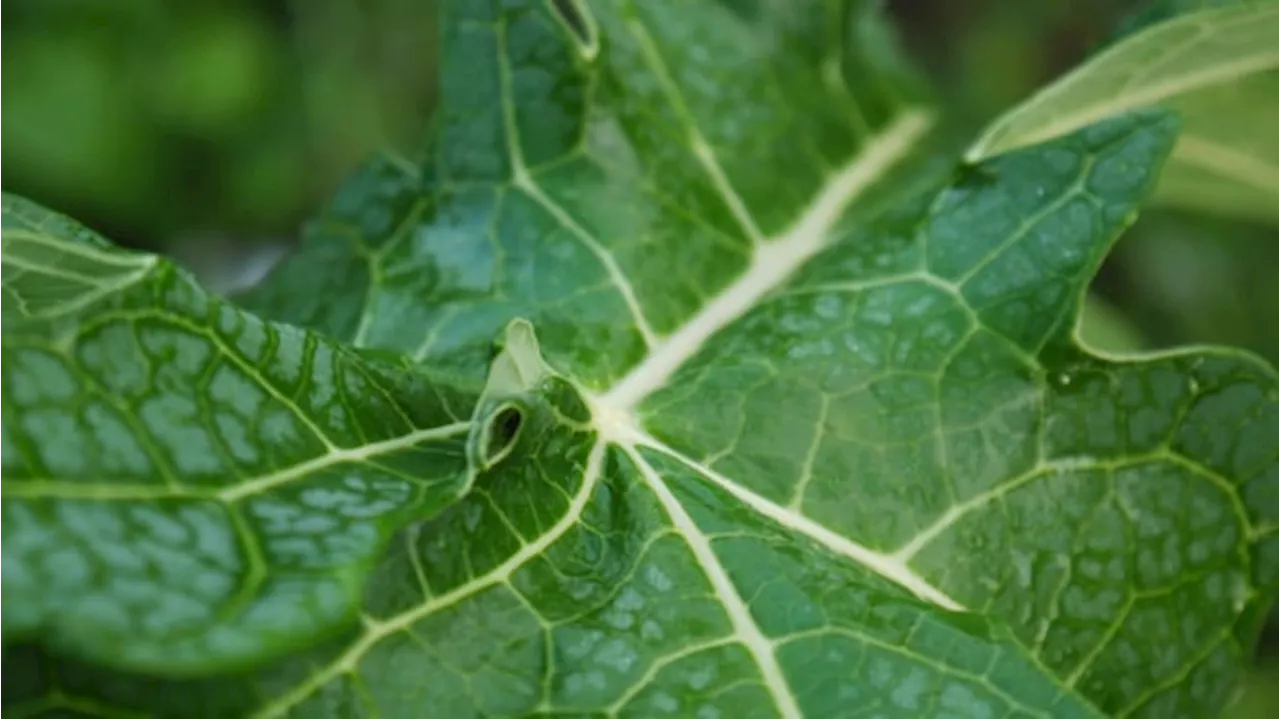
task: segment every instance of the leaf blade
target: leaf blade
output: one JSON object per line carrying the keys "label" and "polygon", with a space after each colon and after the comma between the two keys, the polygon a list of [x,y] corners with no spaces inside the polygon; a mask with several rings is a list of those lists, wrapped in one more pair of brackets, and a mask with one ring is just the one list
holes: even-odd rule
{"label": "leaf blade", "polygon": [[[27,201],[4,197],[5,378],[5,596],[23,610],[5,612],[5,631],[18,638],[49,631],[71,653],[159,674],[209,671],[278,656],[351,620],[355,609],[348,587],[358,584],[398,512],[437,512],[466,486],[468,473],[462,439],[471,429],[470,420],[453,418],[437,389],[395,367],[368,362],[325,340],[258,320],[206,295],[185,275],[157,257],[116,251],[80,227]],[[343,497],[369,523],[342,545],[342,511],[324,502]],[[308,544],[320,525],[334,528],[328,557],[311,557]],[[300,491],[297,513],[280,516],[282,498]],[[300,607],[296,621],[281,622],[273,613],[286,606]],[[99,584],[94,571],[116,571],[118,588]],[[436,467],[414,460],[416,452],[437,450]],[[276,446],[260,445],[253,437],[255,429],[277,439]],[[413,481],[401,476],[405,462],[423,472]],[[329,568],[333,576],[307,575],[316,566]]]}
{"label": "leaf blade", "polygon": [[[75,696],[164,716],[194,703],[231,716],[417,715],[425,705],[445,716],[737,712],[747,716],[826,716],[869,706],[887,711],[1089,716],[1112,712],[1199,716],[1220,706],[1255,621],[1275,597],[1275,374],[1240,356],[1206,352],[1126,363],[1082,355],[1071,336],[1087,280],[1150,187],[1173,139],[1173,123],[1162,113],[1135,113],[956,172],[913,156],[912,101],[880,84],[896,77],[859,4],[724,4],[592,3],[585,48],[549,3],[456,3],[446,24],[441,139],[422,173],[376,165],[343,193],[304,251],[254,296],[268,311],[434,371],[467,390],[485,427],[516,411],[515,445],[480,454],[493,464],[437,516],[402,527],[364,581],[360,622],[325,643],[248,674],[182,683],[181,707],[155,684],[63,665],[27,696]],[[801,236],[809,254],[771,265],[768,238]],[[600,252],[626,277],[658,343],[650,343]],[[688,338],[640,384],[623,380],[683,332]],[[824,193],[844,167],[876,168],[874,181]],[[887,129],[894,163],[857,161]],[[506,326],[513,355],[491,363],[493,335]],[[316,307],[320,296],[358,308],[335,319]],[[1144,632],[1173,648],[1142,654]],[[734,291],[754,267],[769,280]]]}

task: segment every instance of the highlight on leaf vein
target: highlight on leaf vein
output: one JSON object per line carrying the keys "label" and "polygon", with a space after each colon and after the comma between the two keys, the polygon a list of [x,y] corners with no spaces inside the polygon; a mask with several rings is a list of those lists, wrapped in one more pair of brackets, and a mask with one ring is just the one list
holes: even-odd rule
{"label": "highlight on leaf vein", "polygon": [[[1188,250],[1201,225],[1221,237],[1275,221],[1250,194],[1275,158],[1244,129],[1227,138],[1195,111],[1210,93],[1240,129],[1266,124],[1255,100],[1277,42],[1249,20],[1275,13],[1254,3],[1171,3],[986,131],[961,155],[968,109],[917,66],[969,65],[902,51],[914,14],[859,0],[732,3],[715,0],[440,0],[438,9],[299,7],[308,43],[353,58],[321,35],[358,32],[357,15],[437,55],[427,147],[369,158],[349,175],[277,266],[235,293],[183,246],[164,252],[128,249],[92,229],[131,227],[98,217],[79,223],[53,209],[92,203],[4,194],[0,368],[4,715],[31,717],[933,717],[1241,717],[1277,596],[1278,379],[1268,345],[1225,333],[1231,316],[1265,327],[1247,281],[1221,281],[1234,295],[1203,291],[1226,263]],[[7,107],[27,154],[83,116],[120,120],[71,105],[39,123],[30,88],[61,81],[49,61],[39,61]],[[192,137],[253,106],[249,72],[241,90],[154,110]],[[74,176],[72,156],[91,147],[67,136],[41,177]],[[235,66],[169,67],[173,77],[220,79]],[[75,71],[77,92],[105,91],[100,76]],[[216,192],[229,224],[253,213]],[[115,170],[144,162],[120,139]],[[183,40],[198,55],[228,29]],[[1159,255],[1130,249],[1146,235],[1161,239]],[[243,151],[258,124],[226,132]]]}

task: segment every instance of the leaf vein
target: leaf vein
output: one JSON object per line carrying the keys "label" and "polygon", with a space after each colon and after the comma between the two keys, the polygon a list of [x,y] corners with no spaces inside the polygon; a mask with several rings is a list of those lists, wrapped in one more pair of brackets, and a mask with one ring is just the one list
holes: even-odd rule
{"label": "leaf vein", "polygon": [[901,558],[882,554],[838,534],[803,515],[780,506],[684,455],[657,439],[636,429],[630,441],[630,446],[641,446],[660,452],[682,463],[759,513],[785,528],[805,536],[838,555],[846,557],[910,591],[917,596],[947,610],[963,610],[961,605],[917,575]]}
{"label": "leaf vein", "polygon": [[724,607],[736,636],[748,650],[761,672],[765,686],[777,704],[781,714],[788,719],[801,717],[802,713],[790,688],[774,653],[774,643],[761,630],[728,574],[716,556],[708,538],[702,532],[658,474],[632,446],[625,450],[639,470],[646,484],[657,498],[674,526],[694,555],[696,561],[711,584],[717,598]]}
{"label": "leaf vein", "polygon": [[552,528],[532,542],[524,546],[504,562],[483,575],[369,628],[336,659],[250,716],[255,719],[281,716],[339,675],[354,672],[363,656],[384,637],[409,628],[426,617],[463,601],[481,591],[508,581],[512,573],[532,558],[539,555],[577,525],[600,480],[607,444],[598,441],[591,450],[583,476],[583,482],[566,513]]}

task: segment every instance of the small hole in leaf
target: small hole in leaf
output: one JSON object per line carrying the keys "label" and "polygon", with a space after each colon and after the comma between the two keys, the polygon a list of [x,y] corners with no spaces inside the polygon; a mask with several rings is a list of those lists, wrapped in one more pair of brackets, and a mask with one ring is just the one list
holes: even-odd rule
{"label": "small hole in leaf", "polygon": [[503,438],[504,443],[512,441],[515,437],[521,425],[523,418],[522,414],[517,408],[507,408],[502,411],[494,421],[500,432]]}
{"label": "small hole in leaf", "polygon": [[506,406],[497,412],[488,423],[487,436],[485,444],[484,461],[486,466],[491,466],[500,461],[510,452],[514,445],[524,420],[522,411],[517,406]]}
{"label": "small hole in leaf", "polygon": [[554,0],[551,4],[562,21],[573,33],[579,43],[583,46],[590,47],[593,43],[587,21],[583,14],[586,10],[572,0]]}

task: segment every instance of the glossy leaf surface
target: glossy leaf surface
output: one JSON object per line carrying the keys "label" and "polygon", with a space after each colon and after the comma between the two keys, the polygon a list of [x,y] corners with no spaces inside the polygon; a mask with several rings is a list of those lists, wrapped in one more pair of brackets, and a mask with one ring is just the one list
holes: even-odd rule
{"label": "glossy leaf surface", "polygon": [[[389,366],[378,385],[407,418],[368,438],[402,447],[406,482],[435,476],[433,499],[402,502],[379,527],[399,528],[370,572],[325,567],[307,578],[345,577],[364,591],[348,622],[327,614],[330,637],[281,660],[270,640],[242,672],[151,670],[147,679],[78,663],[96,657],[49,631],[6,662],[7,699],[36,714],[46,709],[174,715],[193,705],[212,716],[853,716],[1209,715],[1224,703],[1276,590],[1276,381],[1265,365],[1237,353],[1207,350],[1118,362],[1087,356],[1072,340],[1081,297],[1093,271],[1153,185],[1178,127],[1165,113],[1134,113],[956,171],[927,152],[931,115],[918,105],[873,13],[829,3],[587,3],[576,31],[547,3],[455,3],[443,19],[443,101],[434,148],[421,170],[379,160],[350,181],[294,258],[241,302],[267,327],[343,354],[354,368]],[[57,530],[36,512],[79,498],[21,496],[10,489],[75,483],[77,475],[35,476],[5,487],[5,510],[38,517],[23,537]],[[88,507],[165,512],[149,498],[105,496],[124,476],[102,466]],[[336,414],[298,405],[293,416],[360,416],[372,393],[348,392]],[[259,388],[277,387],[297,405],[296,384],[275,384],[259,356]],[[148,289],[147,300],[171,314],[186,306]],[[146,287],[175,275],[150,259]],[[297,477],[298,493],[329,481],[319,472]],[[325,535],[341,543],[363,531],[354,523]],[[197,403],[210,389],[195,380],[181,387]],[[193,424],[216,437],[212,406]],[[14,389],[5,375],[6,444]],[[5,283],[14,274],[6,228]],[[60,344],[63,363],[85,343]],[[301,494],[278,511],[306,511]],[[122,289],[92,307],[133,297]],[[30,670],[9,684],[14,662]]]}
{"label": "glossy leaf surface", "polygon": [[158,257],[119,252],[79,226],[21,199],[5,197],[3,211],[4,325],[4,631],[9,638],[45,633],[59,646],[96,660],[151,672],[205,672],[305,646],[351,615],[370,566],[405,516],[432,515],[466,490],[470,476],[465,449],[473,400],[402,366],[360,357],[355,350],[291,326],[267,323],[205,293],[184,273]]}

